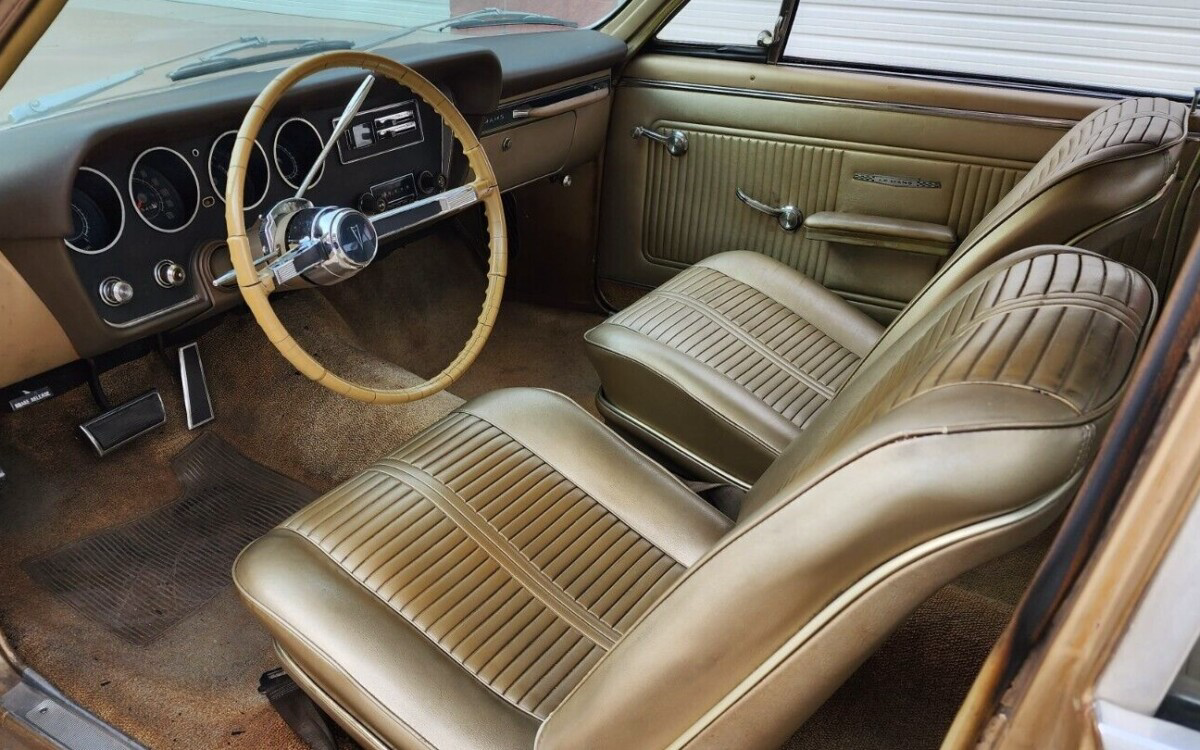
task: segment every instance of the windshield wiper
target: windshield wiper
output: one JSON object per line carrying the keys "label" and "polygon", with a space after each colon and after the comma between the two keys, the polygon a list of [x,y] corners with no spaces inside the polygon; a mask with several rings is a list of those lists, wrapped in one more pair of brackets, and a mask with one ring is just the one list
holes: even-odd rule
{"label": "windshield wiper", "polygon": [[539,13],[522,11],[502,11],[492,8],[493,13],[477,15],[473,17],[454,20],[439,28],[462,29],[474,29],[498,26],[525,25],[555,26],[569,28],[578,28],[577,22]]}
{"label": "windshield wiper", "polygon": [[[183,65],[168,73],[167,77],[173,81],[183,80],[229,70],[329,51],[351,49],[355,47],[354,41],[339,39],[285,39],[269,40],[259,37],[250,39],[244,44],[222,50],[220,54],[206,56],[197,61]],[[292,45],[280,49],[244,56],[233,56],[229,53],[245,49],[273,46],[277,45]]]}
{"label": "windshield wiper", "polygon": [[[137,68],[133,68],[32,99],[12,109],[9,114],[9,122],[17,123],[63,109],[141,76],[149,70],[197,57],[202,62],[225,60],[230,53],[246,49],[251,49],[283,44],[297,45],[287,50],[280,51],[274,54],[287,53],[285,57],[328,49],[344,49],[353,47],[352,43],[339,40],[307,39],[291,39],[273,40],[260,36],[245,36]],[[194,75],[202,75],[209,70]]]}
{"label": "windshield wiper", "polygon": [[43,96],[28,101],[13,108],[9,114],[9,121],[16,123],[67,107],[77,102],[85,100],[93,95],[122,84],[143,74],[145,68],[133,68],[97,80],[74,86]]}
{"label": "windshield wiper", "polygon": [[482,28],[491,26],[521,24],[562,26],[576,29],[577,23],[545,15],[521,11],[503,11],[495,7],[486,7],[481,9],[458,14],[421,24],[404,27],[400,31],[391,33],[357,44],[356,49],[371,49],[405,37],[422,30],[429,29],[433,30]]}

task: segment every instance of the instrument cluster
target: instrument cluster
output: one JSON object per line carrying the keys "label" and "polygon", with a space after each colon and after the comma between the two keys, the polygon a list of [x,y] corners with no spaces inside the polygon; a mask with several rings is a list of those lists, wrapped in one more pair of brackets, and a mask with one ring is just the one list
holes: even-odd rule
{"label": "instrument cluster", "polygon": [[[64,239],[74,266],[100,317],[110,326],[123,329],[184,308],[207,308],[217,291],[210,290],[212,279],[226,270],[224,207],[229,165],[237,134],[232,121],[225,128],[176,137],[126,139],[96,146],[77,173],[70,198],[71,232]],[[351,207],[374,213],[414,200],[445,185],[450,165],[449,137],[436,114],[404,88],[395,87],[367,102],[318,171],[307,195],[322,204]],[[277,202],[294,194],[316,162],[340,112],[339,97],[333,97],[331,106],[287,111],[265,124],[254,145],[244,183],[248,225]]]}

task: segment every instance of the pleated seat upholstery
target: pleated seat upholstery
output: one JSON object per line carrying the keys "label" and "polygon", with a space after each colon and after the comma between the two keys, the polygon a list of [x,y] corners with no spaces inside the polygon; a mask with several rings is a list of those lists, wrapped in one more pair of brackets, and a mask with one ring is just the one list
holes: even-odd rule
{"label": "pleated seat upholstery", "polygon": [[467,403],[393,454],[324,496],[249,547],[235,565],[234,578],[245,601],[270,632],[287,671],[365,747],[518,750],[776,749],[916,606],[955,577],[1031,539],[1061,513],[1086,469],[1146,339],[1155,308],[1155,291],[1145,276],[1116,262],[1069,248],[1046,247],[1015,254],[970,282],[880,356],[869,356],[746,495],[732,522],[565,397],[533,388],[499,391]]}
{"label": "pleated seat upholstery", "polygon": [[1039,244],[1066,244],[1119,255],[1128,249],[1122,241],[1153,218],[1176,171],[1187,128],[1187,106],[1163,98],[1145,97],[1120,101],[1096,111],[1073,127],[980,222],[885,332],[857,308],[782,263],[753,252],[727,252],[703,260],[586,334],[588,353],[602,380],[598,406],[609,422],[702,478],[749,486],[842,387],[867,355],[886,348],[982,269],[1017,250]]}
{"label": "pleated seat upholstery", "polygon": [[[757,477],[842,387],[884,331],[879,324],[804,275],[765,256],[748,252],[729,252],[702,261],[586,335],[590,355],[605,386],[598,403],[604,416],[636,433],[677,447],[676,460],[700,459],[690,468],[721,467],[717,478],[747,484],[746,478]],[[633,403],[635,417],[623,410]]]}
{"label": "pleated seat upholstery", "polygon": [[[269,583],[270,612],[314,611],[313,631],[276,639],[297,674],[327,671],[308,643],[319,640],[323,658],[338,662],[363,687],[340,685],[333,698],[360,716],[436,747],[529,748],[537,726],[659,596],[724,533],[731,523],[668,474],[607,433],[599,422],[557,393],[529,390],[494,394],[471,402],[375,465],[294,516],[254,546],[256,557],[273,556],[296,573],[289,585],[255,580],[253,567],[240,566],[239,584],[259,592]],[[461,708],[462,690],[473,706],[460,726],[447,726],[445,735],[407,727],[365,697],[364,689],[424,713]]]}

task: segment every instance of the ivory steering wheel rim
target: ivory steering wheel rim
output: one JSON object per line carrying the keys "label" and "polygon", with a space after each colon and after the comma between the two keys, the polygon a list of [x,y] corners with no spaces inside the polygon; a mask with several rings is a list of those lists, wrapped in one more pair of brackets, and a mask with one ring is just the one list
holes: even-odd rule
{"label": "ivory steering wheel rim", "polygon": [[[438,88],[410,67],[372,53],[349,50],[323,53],[303,60],[282,71],[256,98],[239,128],[231,156],[226,187],[227,242],[240,293],[269,340],[298,371],[319,384],[357,400],[385,404],[407,403],[434,395],[455,382],[475,360],[489,336],[499,310],[507,267],[507,237],[500,194],[495,175],[484,149],[461,113]],[[326,368],[297,343],[276,314],[268,298],[274,290],[274,279],[256,269],[245,221],[244,184],[249,161],[262,126],[279,101],[296,83],[321,71],[340,68],[356,68],[384,76],[412,91],[432,108],[459,141],[474,178],[470,184],[484,207],[488,227],[489,261],[483,306],[471,335],[457,357],[438,374],[416,385],[395,389],[376,388],[355,383]]]}

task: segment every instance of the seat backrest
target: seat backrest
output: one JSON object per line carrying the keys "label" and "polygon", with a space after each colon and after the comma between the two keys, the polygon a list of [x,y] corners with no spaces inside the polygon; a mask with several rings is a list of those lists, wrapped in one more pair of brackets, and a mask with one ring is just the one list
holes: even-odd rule
{"label": "seat backrest", "polygon": [[[1062,244],[1086,248],[1109,256],[1120,247],[1120,241],[1157,216],[1176,171],[1187,131],[1189,113],[1187,105],[1162,98],[1146,97],[1121,100],[1102,108],[1078,122],[978,224],[888,329],[900,333],[926,316],[950,294],[984,268],[1017,250],[1042,244]],[[1159,265],[1143,254],[1138,265]],[[1156,269],[1141,267],[1142,271],[1157,276]],[[1166,279],[1155,278],[1163,292]]]}
{"label": "seat backrest", "polygon": [[1156,291],[1143,274],[1098,255],[1064,247],[1040,247],[1018,252],[981,273],[905,334],[885,356],[863,366],[746,495],[739,520],[714,548],[688,570],[593,669],[542,726],[538,748],[618,747],[627,748],[775,748],[822,703],[913,608],[956,576],[1019,545],[1044,528],[1067,504],[1141,349],[1155,309]]}

